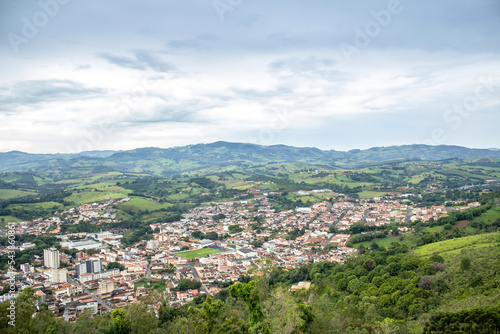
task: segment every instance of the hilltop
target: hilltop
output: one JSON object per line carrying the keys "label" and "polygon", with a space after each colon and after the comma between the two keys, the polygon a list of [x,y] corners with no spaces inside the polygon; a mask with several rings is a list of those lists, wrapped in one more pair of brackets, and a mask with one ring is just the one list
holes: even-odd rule
{"label": "hilltop", "polygon": [[97,172],[107,172],[111,171],[144,173],[161,176],[166,176],[184,172],[215,167],[234,166],[240,168],[244,168],[251,165],[287,162],[301,163],[322,166],[329,168],[357,168],[390,163],[397,163],[422,160],[435,161],[450,159],[491,158],[500,158],[500,149],[475,149],[457,146],[404,145],[400,146],[376,147],[364,150],[355,149],[348,151],[322,150],[310,147],[295,147],[283,145],[276,145],[268,146],[245,143],[220,142],[165,148],[148,147],[124,151],[90,151],[73,154],[32,154],[15,151],[0,153],[0,171],[29,171],[67,170],[83,167],[92,167]]}

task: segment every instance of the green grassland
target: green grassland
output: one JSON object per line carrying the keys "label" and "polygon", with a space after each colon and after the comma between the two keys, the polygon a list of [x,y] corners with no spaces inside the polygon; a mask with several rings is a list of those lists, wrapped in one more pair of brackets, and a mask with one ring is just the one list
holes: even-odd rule
{"label": "green grassland", "polygon": [[145,288],[153,288],[156,290],[161,291],[165,291],[166,287],[164,280],[158,281],[146,279],[142,279],[142,280],[135,283],[134,284],[134,290],[137,290],[138,287],[142,286]]}
{"label": "green grassland", "polygon": [[22,220],[16,217],[7,215],[8,216],[0,216],[0,219],[4,219],[5,222],[18,222],[22,221]]}
{"label": "green grassland", "polygon": [[448,256],[459,253],[462,249],[473,248],[478,248],[494,246],[500,244],[500,232],[495,232],[493,233],[482,234],[447,240],[433,243],[422,246],[415,249],[415,253],[421,256],[430,256],[436,253],[446,258]]}
{"label": "green grassland", "polygon": [[436,226],[434,227],[427,227],[423,228],[423,232],[431,233],[436,232],[440,232],[444,230],[444,226]]}
{"label": "green grassland", "polygon": [[367,191],[361,191],[363,192],[359,192],[358,194],[360,198],[368,198],[381,197],[387,194],[387,192],[383,192]]}
{"label": "green grassland", "polygon": [[120,187],[109,187],[107,188],[102,188],[102,190],[98,189],[98,190],[93,189],[86,191],[82,191],[74,192],[69,196],[64,199],[76,205],[104,201],[111,199],[120,199],[128,197],[128,196],[131,191]]}
{"label": "green grassland", "polygon": [[492,207],[492,208],[484,213],[484,214],[474,220],[477,221],[486,223],[490,223],[495,221],[498,219],[500,219],[500,206],[497,205],[497,206]]}
{"label": "green grassland", "polygon": [[18,222],[22,221],[22,220],[13,216],[0,216],[0,228],[1,228],[5,227],[7,223],[12,222]]}
{"label": "green grassland", "polygon": [[18,204],[12,204],[7,207],[9,209],[13,211],[21,211],[40,210],[44,210],[51,209],[60,210],[64,208],[64,207],[61,203],[55,202],[42,202],[40,203]]}
{"label": "green grassland", "polygon": [[155,201],[151,201],[141,197],[132,197],[130,201],[123,203],[118,206],[119,209],[129,212],[153,211],[156,211],[169,208],[172,205],[168,203],[159,203]]}
{"label": "green grassland", "polygon": [[3,199],[10,199],[17,198],[25,196],[32,195],[36,194],[36,193],[31,191],[27,191],[11,189],[0,189],[0,200]]}
{"label": "green grassland", "polygon": [[424,180],[426,176],[414,176],[412,177],[407,180],[408,182],[413,184],[417,184]]}
{"label": "green grassland", "polygon": [[218,253],[222,253],[222,251],[211,248],[203,248],[201,249],[196,250],[181,252],[175,254],[175,255],[186,258],[187,259],[192,259],[200,257],[204,257],[208,255]]}
{"label": "green grassland", "polygon": [[455,169],[443,169],[436,172],[437,173],[450,177],[457,177],[466,178],[479,181],[482,181],[490,177],[487,176],[489,175],[480,175],[476,173],[471,173],[466,171]]}

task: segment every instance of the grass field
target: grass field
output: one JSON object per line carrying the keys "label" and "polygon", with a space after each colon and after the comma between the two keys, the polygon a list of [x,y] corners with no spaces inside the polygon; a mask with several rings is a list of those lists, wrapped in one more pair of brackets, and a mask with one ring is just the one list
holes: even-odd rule
{"label": "grass field", "polygon": [[437,226],[433,227],[426,227],[422,229],[424,230],[422,231],[431,233],[434,232],[441,232],[444,228],[444,226]]}
{"label": "grass field", "polygon": [[12,210],[13,211],[19,210],[22,211],[39,210],[43,209],[48,210],[52,209],[59,210],[64,208],[65,207],[61,204],[57,202],[40,202],[40,203],[18,204],[12,204],[7,207],[7,208]]}
{"label": "grass field", "polygon": [[189,259],[192,259],[200,257],[204,257],[211,254],[218,253],[222,253],[222,251],[211,248],[204,248],[196,250],[181,252],[175,254],[175,255]]}
{"label": "grass field", "polygon": [[19,222],[23,220],[17,218],[13,216],[0,216],[0,228],[1,228],[5,227],[7,223],[12,222]]}
{"label": "grass field", "polygon": [[152,211],[156,211],[164,208],[166,209],[172,205],[168,203],[159,203],[154,201],[150,201],[145,198],[139,197],[132,197],[130,201],[124,203],[119,206],[120,209],[128,211],[147,211],[145,210]]}
{"label": "grass field", "polygon": [[484,214],[474,220],[477,221],[486,223],[490,223],[495,221],[498,219],[500,219],[500,206],[496,206],[492,208],[484,213]]}
{"label": "grass field", "polygon": [[131,191],[126,189],[118,190],[114,187],[109,187],[108,189],[102,188],[106,190],[100,191],[89,191],[75,192],[66,198],[64,199],[77,205],[96,202],[105,201],[109,199],[119,199],[123,198],[128,197],[128,195]]}
{"label": "grass field", "polygon": [[421,256],[427,257],[436,253],[444,257],[458,253],[463,249],[468,248],[480,248],[498,245],[500,242],[500,232],[476,235],[454,239],[428,244],[415,249],[415,253]]}
{"label": "grass field", "polygon": [[408,181],[409,183],[416,184],[420,183],[421,181],[425,179],[425,176],[415,176],[411,177]]}
{"label": "grass field", "polygon": [[35,192],[25,191],[18,190],[12,189],[0,189],[0,200],[6,199],[10,199],[15,198],[26,196],[36,194]]}
{"label": "grass field", "polygon": [[162,279],[162,281],[157,281],[146,279],[144,279],[135,283],[134,284],[134,290],[138,290],[136,289],[140,286],[146,287],[144,288],[149,288],[153,287],[156,290],[161,291],[165,291],[166,287],[165,283]]}
{"label": "grass field", "polygon": [[381,197],[387,194],[387,192],[383,192],[367,191],[361,191],[363,192],[359,192],[358,194],[360,198],[370,198]]}

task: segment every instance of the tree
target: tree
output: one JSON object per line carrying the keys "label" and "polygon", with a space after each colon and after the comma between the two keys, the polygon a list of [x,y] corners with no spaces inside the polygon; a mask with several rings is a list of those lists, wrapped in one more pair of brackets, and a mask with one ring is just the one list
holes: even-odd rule
{"label": "tree", "polygon": [[214,232],[208,232],[205,234],[205,238],[213,240],[218,240],[219,238],[218,233]]}
{"label": "tree", "polygon": [[201,282],[194,280],[183,278],[182,277],[178,284],[177,289],[181,291],[190,290],[190,289],[197,290],[201,287]]}
{"label": "tree", "polygon": [[273,293],[271,297],[264,304],[264,310],[266,317],[265,323],[266,323],[271,333],[277,333],[290,334],[299,331],[305,324],[305,320],[300,317],[304,315],[299,305],[294,301],[292,296],[280,287],[278,287]]}
{"label": "tree", "polygon": [[191,234],[193,238],[200,239],[204,239],[205,237],[203,233],[201,231],[197,230],[198,231],[193,231]]}
{"label": "tree", "polygon": [[107,267],[108,270],[115,269],[120,269],[118,270],[122,271],[126,269],[124,265],[117,262],[110,262]]}
{"label": "tree", "polygon": [[269,333],[267,326],[263,324],[264,319],[264,315],[262,311],[261,305],[260,298],[256,290],[256,281],[251,281],[248,283],[237,283],[233,285],[229,288],[231,296],[242,300],[246,303],[248,307],[250,312],[249,319],[251,328],[257,329],[257,328],[261,329],[263,333]]}
{"label": "tree", "polygon": [[213,214],[212,219],[218,222],[221,220],[225,219],[226,217],[226,215],[222,213],[218,214],[214,215]]}
{"label": "tree", "polygon": [[462,271],[467,271],[469,270],[471,266],[471,262],[469,258],[468,257],[464,257],[461,259],[461,263],[460,266]]}

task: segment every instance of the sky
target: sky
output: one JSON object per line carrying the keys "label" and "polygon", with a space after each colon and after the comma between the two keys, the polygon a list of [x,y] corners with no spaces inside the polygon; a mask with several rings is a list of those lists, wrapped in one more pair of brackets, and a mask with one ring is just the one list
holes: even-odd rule
{"label": "sky", "polygon": [[126,0],[114,1],[92,0],[1,0],[0,5],[0,152],[15,150],[33,153],[72,153],[91,150],[124,150],[142,147],[169,147],[219,141],[245,142],[266,145],[284,144],[294,146],[341,150],[408,144],[457,145],[476,148],[500,148],[500,0],[272,0]]}

